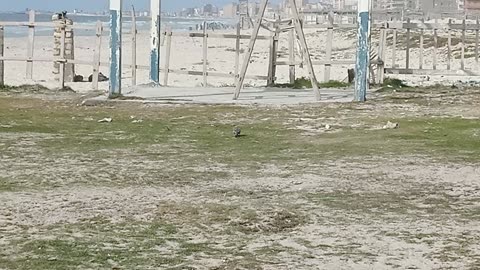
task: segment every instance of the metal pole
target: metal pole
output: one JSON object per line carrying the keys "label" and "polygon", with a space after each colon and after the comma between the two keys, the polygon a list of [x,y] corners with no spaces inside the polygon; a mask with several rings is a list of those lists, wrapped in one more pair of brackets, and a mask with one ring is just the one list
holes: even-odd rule
{"label": "metal pole", "polygon": [[121,94],[121,85],[122,63],[121,51],[122,37],[122,0],[110,0],[110,78],[109,93],[110,97]]}
{"label": "metal pole", "polygon": [[161,22],[161,0],[151,0],[151,40],[150,45],[151,43],[150,62],[150,79],[153,83],[157,85],[159,84],[160,60],[160,54]]}
{"label": "metal pole", "polygon": [[369,15],[370,0],[358,0],[358,35],[356,63],[355,70],[356,70],[355,93],[355,101],[362,102],[366,101],[366,94],[369,87],[369,46],[370,24],[370,13]]}

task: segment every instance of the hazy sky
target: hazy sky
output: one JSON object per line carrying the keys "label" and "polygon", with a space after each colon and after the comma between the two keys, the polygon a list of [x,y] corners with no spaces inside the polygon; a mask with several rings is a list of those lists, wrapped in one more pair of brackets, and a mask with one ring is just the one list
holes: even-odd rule
{"label": "hazy sky", "polygon": [[[108,0],[0,0],[0,11],[18,11],[25,10],[26,8],[56,11],[61,10],[83,9],[89,11],[98,11],[108,9]],[[218,5],[222,5],[233,0],[163,0],[162,3],[163,9],[168,11],[177,10],[183,7],[196,6],[200,6],[206,3],[210,3]],[[150,0],[124,0],[124,5],[129,8],[133,3],[137,9],[145,9],[149,6]],[[236,0],[232,1],[236,3]]]}

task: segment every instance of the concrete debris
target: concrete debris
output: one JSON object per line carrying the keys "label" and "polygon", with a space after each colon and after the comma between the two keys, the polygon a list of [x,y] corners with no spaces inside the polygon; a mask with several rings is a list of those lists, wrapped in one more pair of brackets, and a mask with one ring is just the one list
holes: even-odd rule
{"label": "concrete debris", "polygon": [[388,121],[386,125],[383,126],[383,129],[397,129],[399,128],[399,124],[397,123],[395,123]]}
{"label": "concrete debris", "polygon": [[98,123],[110,123],[114,120],[111,118],[106,118],[99,120]]}

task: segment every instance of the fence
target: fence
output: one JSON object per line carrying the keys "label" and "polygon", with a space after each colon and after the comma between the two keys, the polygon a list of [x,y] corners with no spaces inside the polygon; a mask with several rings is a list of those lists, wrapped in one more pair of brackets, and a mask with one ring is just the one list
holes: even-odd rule
{"label": "fence", "polygon": [[[382,58],[386,64],[391,63],[384,69],[387,74],[437,75],[450,76],[480,76],[479,55],[479,33],[480,27],[478,19],[472,23],[464,20],[460,23],[455,23],[450,19],[448,23],[439,23],[413,22],[409,19],[405,22],[391,22],[385,23],[382,29],[384,33],[382,48],[386,48],[390,45],[391,51],[391,58],[389,62],[385,57],[385,49],[384,49]],[[474,69],[468,68],[465,63],[466,57],[465,53],[467,48],[471,48],[472,46],[474,51],[475,65]],[[460,55],[460,65],[457,69],[452,66],[452,61],[455,57],[452,54],[459,45]],[[399,45],[405,46],[405,61],[403,66],[397,62],[398,58]],[[414,68],[412,64],[412,51],[414,46],[418,46],[418,68]],[[441,51],[446,45],[446,68],[440,70],[439,65],[440,56],[444,56],[445,52]],[[427,67],[425,53],[428,48],[431,53],[432,59],[431,67]],[[456,40],[457,46],[452,46],[452,40]],[[391,43],[389,44],[387,36],[390,35]],[[430,48],[426,47],[426,40],[430,46]],[[404,37],[404,42],[400,42],[402,37]],[[460,37],[456,37],[455,34],[460,34]]]}
{"label": "fence", "polygon": [[[459,75],[480,76],[479,55],[479,32],[480,28],[478,19],[474,22],[464,20],[460,23],[454,23],[451,19],[448,23],[414,22],[408,19],[405,23],[392,21],[377,23],[372,26],[372,34],[378,42],[372,42],[379,45],[374,48],[376,53],[370,64],[376,67],[377,74],[372,74],[373,80],[379,83],[383,82],[384,74],[398,74],[458,76]],[[71,64],[91,66],[93,73],[92,89],[98,89],[98,76],[100,67],[109,67],[109,62],[100,62],[100,56],[102,49],[102,36],[105,32],[102,23],[98,22],[95,27],[87,26],[68,25],[50,22],[35,22],[34,12],[31,12],[29,22],[0,22],[0,83],[4,83],[4,61],[18,61],[27,63],[26,78],[33,78],[33,63],[47,62],[60,64],[62,71],[67,63]],[[165,59],[160,71],[163,75],[163,85],[169,85],[169,74],[179,74],[203,77],[203,86],[208,84],[208,77],[218,77],[231,78],[233,83],[238,75],[240,63],[241,46],[240,41],[250,39],[250,35],[241,34],[241,27],[237,24],[236,33],[231,34],[207,32],[206,26],[202,32],[174,32],[167,28],[162,34],[162,42],[165,47],[163,58]],[[275,83],[275,71],[278,66],[288,66],[290,83],[295,80],[295,69],[303,63],[302,57],[296,60],[295,46],[296,38],[292,29],[287,29],[288,35],[288,59],[278,59],[278,38],[279,32],[275,31],[270,35],[258,36],[262,40],[266,40],[270,42],[269,70],[267,76],[255,75],[250,75],[246,78],[258,80],[267,80],[267,84]],[[334,41],[333,35],[334,31],[351,31],[355,33],[358,25],[352,23],[348,24],[336,23],[330,19],[326,23],[312,24],[305,24],[303,28],[322,29],[326,35],[325,52],[323,59],[314,61],[312,65],[323,68],[323,81],[331,81],[331,67],[337,65],[349,65],[353,67],[356,59],[336,59],[332,56]],[[186,37],[202,39],[202,59],[203,70],[171,69],[172,57],[172,39],[176,37]],[[65,32],[68,28],[94,30],[96,39],[95,46],[93,54],[89,60],[65,59]],[[235,62],[230,72],[208,72],[208,44],[211,39],[227,39],[235,41]],[[39,57],[34,55],[35,27],[60,28],[62,33],[60,57]],[[26,56],[20,57],[6,57],[4,53],[4,28],[9,27],[20,27],[28,27],[27,46]],[[132,13],[132,27],[130,31],[132,54],[131,64],[123,66],[131,69],[131,78],[133,86],[138,83],[137,70],[150,70],[150,66],[137,64],[137,53],[138,33],[135,14]],[[475,69],[471,69],[465,64],[467,43],[474,46]],[[458,43],[460,54],[460,68],[452,66],[453,53],[452,40]],[[446,69],[441,69],[439,63],[439,51],[446,44]],[[413,68],[411,52],[414,46],[418,53],[418,68]],[[432,51],[432,65],[428,66],[425,62],[425,50]],[[405,57],[404,65],[399,65],[399,55],[404,46]],[[60,76],[59,87],[63,88],[65,84],[65,76]],[[460,34],[459,39],[453,34]]]}
{"label": "fence", "polygon": [[[0,68],[3,72],[0,72],[0,82],[2,85],[5,81],[5,75],[3,71],[5,65],[4,63],[9,61],[16,62],[27,62],[26,73],[26,79],[33,79],[33,65],[35,62],[40,63],[58,63],[60,66],[59,87],[63,89],[65,86],[65,75],[64,73],[66,64],[83,65],[91,66],[93,71],[93,89],[98,89],[98,81],[99,67],[102,66],[108,67],[109,63],[104,62],[100,63],[101,39],[103,32],[103,25],[99,21],[95,27],[87,26],[68,25],[60,22],[35,22],[35,11],[31,10],[29,13],[29,22],[0,22]],[[72,30],[79,29],[96,31],[96,44],[93,55],[91,60],[66,59],[65,55],[66,45],[65,41],[67,29]],[[60,57],[39,57],[34,55],[35,33],[35,27],[52,28],[52,30],[58,27],[61,31],[60,46]],[[6,57],[3,49],[5,42],[5,27],[28,27],[27,46],[26,56],[22,57]]]}

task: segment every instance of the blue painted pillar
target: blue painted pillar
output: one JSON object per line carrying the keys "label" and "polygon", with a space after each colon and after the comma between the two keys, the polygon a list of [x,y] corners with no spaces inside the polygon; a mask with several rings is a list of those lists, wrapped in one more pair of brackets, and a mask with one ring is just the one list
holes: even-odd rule
{"label": "blue painted pillar", "polygon": [[110,0],[110,74],[109,95],[110,97],[121,94],[121,85],[122,63],[121,49],[122,37],[122,0]]}
{"label": "blue painted pillar", "polygon": [[369,87],[369,47],[370,25],[370,15],[369,11],[370,7],[370,0],[358,0],[358,37],[356,61],[355,70],[356,75],[355,86],[355,101],[362,102],[366,101],[366,94]]}
{"label": "blue painted pillar", "polygon": [[160,54],[161,22],[161,0],[150,0],[151,4],[151,40],[150,63],[150,79],[154,84],[159,85],[160,60]]}

